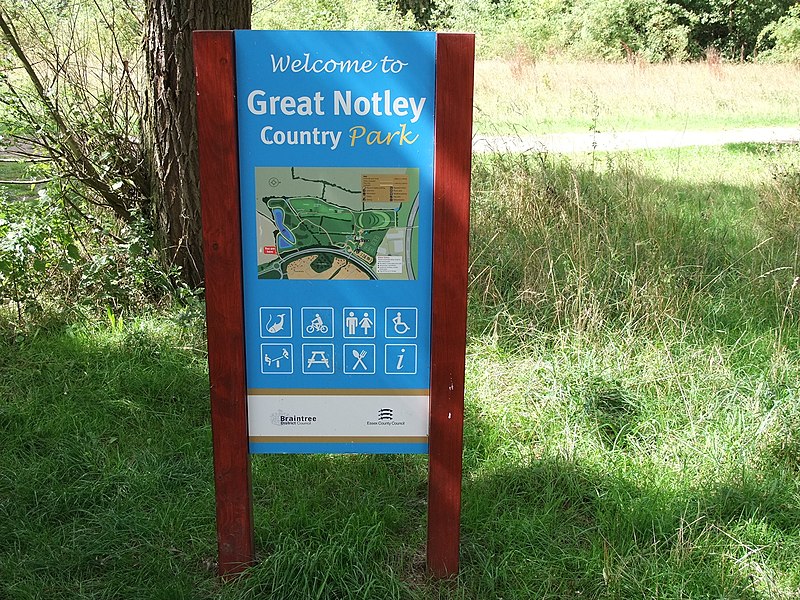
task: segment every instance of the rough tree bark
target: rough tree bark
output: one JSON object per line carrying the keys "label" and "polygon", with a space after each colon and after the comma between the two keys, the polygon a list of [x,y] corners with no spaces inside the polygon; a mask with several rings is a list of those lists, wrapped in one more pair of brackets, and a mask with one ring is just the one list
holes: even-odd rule
{"label": "rough tree bark", "polygon": [[191,31],[208,29],[246,29],[250,28],[252,0],[147,0],[144,49],[148,76],[146,99],[147,124],[145,138],[152,181],[154,215],[153,221],[167,264],[181,267],[181,279],[194,287],[202,284],[204,276],[200,212],[196,125],[195,78],[193,61]]}

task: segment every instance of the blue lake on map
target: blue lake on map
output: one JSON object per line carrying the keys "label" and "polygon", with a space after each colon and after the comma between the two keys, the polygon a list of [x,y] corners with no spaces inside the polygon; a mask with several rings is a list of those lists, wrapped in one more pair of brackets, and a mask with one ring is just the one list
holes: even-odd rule
{"label": "blue lake on map", "polygon": [[275,223],[282,237],[278,241],[278,245],[282,248],[288,248],[292,246],[296,243],[296,239],[292,232],[284,225],[284,213],[282,209],[276,208],[273,212],[275,219]]}

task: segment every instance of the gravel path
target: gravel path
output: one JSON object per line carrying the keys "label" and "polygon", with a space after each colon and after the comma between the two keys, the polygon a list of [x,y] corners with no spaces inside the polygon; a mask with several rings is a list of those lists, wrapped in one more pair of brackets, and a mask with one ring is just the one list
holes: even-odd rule
{"label": "gravel path", "polygon": [[499,152],[539,152],[568,153],[646,149],[671,148],[694,146],[716,146],[735,143],[751,142],[766,143],[772,142],[791,143],[800,142],[800,128],[773,127],[761,128],[734,129],[721,131],[649,131],[606,133],[567,133],[536,136],[487,136],[478,134],[473,137],[473,150],[478,153]]}

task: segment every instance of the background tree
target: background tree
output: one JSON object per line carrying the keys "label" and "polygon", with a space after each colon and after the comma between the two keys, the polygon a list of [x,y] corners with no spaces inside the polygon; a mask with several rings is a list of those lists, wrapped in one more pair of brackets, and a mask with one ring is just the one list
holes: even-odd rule
{"label": "background tree", "polygon": [[204,271],[202,255],[196,126],[195,85],[191,31],[206,29],[250,29],[252,5],[251,0],[229,0],[222,2],[211,0],[148,0],[146,8],[145,37],[144,41],[147,74],[145,143],[153,192],[154,224],[159,241],[169,263],[181,267],[183,280],[194,286],[202,283]]}
{"label": "background tree", "polygon": [[431,25],[431,20],[436,4],[435,0],[396,0],[397,10],[401,13],[412,12],[418,25],[422,27],[427,27]]}
{"label": "background tree", "polygon": [[754,52],[759,35],[764,27],[780,18],[794,4],[794,0],[674,0],[670,2],[686,9],[688,14],[692,41],[695,47],[695,54],[699,54],[708,49],[713,48],[732,58],[745,59]]}

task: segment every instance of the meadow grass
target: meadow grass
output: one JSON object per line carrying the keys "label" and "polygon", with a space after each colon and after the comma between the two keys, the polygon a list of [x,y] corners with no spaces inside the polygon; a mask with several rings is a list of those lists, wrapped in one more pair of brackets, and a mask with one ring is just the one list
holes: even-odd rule
{"label": "meadow grass", "polygon": [[[26,181],[29,173],[29,168],[27,164],[23,162],[8,162],[0,161],[0,181],[11,181],[15,182]],[[31,192],[31,185],[9,184],[0,183],[0,192],[13,197],[23,197]]]}
{"label": "meadow grass", "polygon": [[297,598],[429,599],[546,598],[695,598],[794,599],[800,595],[800,339],[797,320],[798,233],[778,216],[800,189],[775,164],[790,165],[799,158],[796,150],[762,145],[562,158],[492,155],[475,157],[464,461],[461,572],[456,582],[434,582],[424,575],[427,460],[417,456],[254,456],[252,464],[258,562],[245,577],[222,585],[215,576],[214,497],[203,323],[189,312],[15,324],[11,315],[0,329],[0,559],[0,598]]}
{"label": "meadow grass", "polygon": [[650,129],[673,130],[714,130],[747,127],[800,126],[800,106],[795,100],[800,94],[800,72],[795,65],[679,63],[649,64],[529,61],[518,59],[479,61],[476,65],[475,108],[475,129],[482,134],[535,134],[561,132],[613,132]]}

